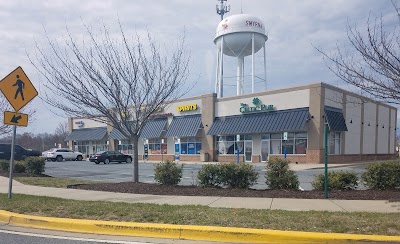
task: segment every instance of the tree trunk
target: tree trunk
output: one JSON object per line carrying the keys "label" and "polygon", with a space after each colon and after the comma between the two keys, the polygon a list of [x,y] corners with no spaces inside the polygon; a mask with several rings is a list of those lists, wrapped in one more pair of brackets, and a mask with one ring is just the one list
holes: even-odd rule
{"label": "tree trunk", "polygon": [[136,183],[140,182],[139,181],[139,167],[138,162],[139,164],[138,151],[138,136],[134,136],[131,140],[131,142],[133,146],[133,167],[133,181]]}

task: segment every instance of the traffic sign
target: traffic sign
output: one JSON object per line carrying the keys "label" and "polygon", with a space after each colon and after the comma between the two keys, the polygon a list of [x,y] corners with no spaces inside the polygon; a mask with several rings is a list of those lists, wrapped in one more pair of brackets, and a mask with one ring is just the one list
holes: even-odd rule
{"label": "traffic sign", "polygon": [[17,112],[33,99],[35,97],[39,94],[21,67],[18,67],[8,75],[4,79],[0,81],[0,89],[11,105],[15,110]]}
{"label": "traffic sign", "polygon": [[13,125],[22,126],[26,127],[28,124],[28,116],[27,114],[5,111],[4,114],[4,124]]}

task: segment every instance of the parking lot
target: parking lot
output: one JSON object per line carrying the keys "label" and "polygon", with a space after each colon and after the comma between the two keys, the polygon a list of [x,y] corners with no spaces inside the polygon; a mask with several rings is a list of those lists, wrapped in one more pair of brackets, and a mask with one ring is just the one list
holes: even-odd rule
{"label": "parking lot", "polygon": [[[88,180],[110,182],[121,182],[132,181],[133,173],[133,164],[121,163],[102,164],[97,164],[87,161],[67,161],[57,162],[47,161],[45,169],[45,174],[55,177],[64,178],[70,178],[82,180]],[[295,170],[299,178],[301,189],[308,190],[312,189],[311,183],[313,180],[315,174],[322,174],[324,171],[323,164],[317,164],[315,168],[300,170]],[[197,174],[203,165],[200,163],[193,163],[189,164],[185,163],[183,166],[183,177],[180,185],[196,185],[197,181]],[[139,162],[139,181],[146,183],[154,183],[154,173],[155,163],[143,162]],[[260,189],[265,189],[265,163],[258,163],[254,165],[259,175],[257,183],[253,188]],[[341,171],[355,171],[359,176],[365,167],[362,163],[352,166],[336,167],[329,170]]]}

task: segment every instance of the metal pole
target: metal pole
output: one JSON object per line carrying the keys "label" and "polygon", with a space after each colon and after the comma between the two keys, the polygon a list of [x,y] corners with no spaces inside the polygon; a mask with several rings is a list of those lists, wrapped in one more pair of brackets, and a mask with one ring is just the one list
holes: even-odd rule
{"label": "metal pole", "polygon": [[324,193],[325,199],[328,199],[328,131],[329,129],[327,124],[325,124],[324,131],[324,141],[325,145],[324,152],[324,164],[325,168],[324,179]]}
{"label": "metal pole", "polygon": [[13,132],[11,146],[10,164],[9,181],[8,198],[9,199],[11,199],[12,195],[12,181],[13,177],[14,159],[15,144],[16,132],[16,125],[14,125],[13,128]]}
{"label": "metal pole", "polygon": [[219,94],[218,98],[222,98],[223,96],[223,58],[224,42],[224,36],[222,36],[221,43],[220,59],[220,63],[219,84]]}
{"label": "metal pole", "polygon": [[264,45],[264,49],[263,47],[264,51],[264,78],[265,86],[265,90],[267,90],[267,79],[266,64],[266,52],[265,43]]}
{"label": "metal pole", "polygon": [[218,50],[217,54],[216,73],[215,88],[215,93],[218,94],[219,92],[219,74],[220,70],[219,72],[220,66],[219,67],[220,59],[220,50]]}
{"label": "metal pole", "polygon": [[255,36],[253,32],[252,37],[252,93],[256,92],[255,91],[255,85],[254,70],[254,47],[255,39],[254,41]]}

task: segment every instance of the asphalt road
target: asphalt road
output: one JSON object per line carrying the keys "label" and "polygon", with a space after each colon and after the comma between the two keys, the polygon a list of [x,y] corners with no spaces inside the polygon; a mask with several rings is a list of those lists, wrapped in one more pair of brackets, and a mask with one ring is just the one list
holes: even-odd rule
{"label": "asphalt road", "polygon": [[[119,163],[112,163],[107,165],[103,164],[97,164],[87,161],[72,161],[54,162],[50,161],[46,162],[45,173],[53,177],[64,178],[70,178],[84,180],[88,180],[110,182],[121,182],[132,181],[133,169],[133,164]],[[179,185],[196,185],[197,179],[197,173],[201,168],[203,164],[183,164],[183,177]],[[296,171],[299,178],[301,189],[308,190],[312,189],[311,183],[314,179],[314,175],[324,173],[324,169],[322,167],[317,169],[312,169]],[[154,177],[154,173],[155,163],[139,163],[139,182],[151,183],[155,182]],[[257,183],[253,188],[260,189],[264,189],[267,187],[265,183],[265,166],[262,164],[256,164],[255,168],[259,175]],[[340,167],[331,169],[329,170],[341,171],[353,171],[360,176],[365,166],[363,165],[357,165],[356,166]],[[362,184],[359,188],[363,188]]]}

